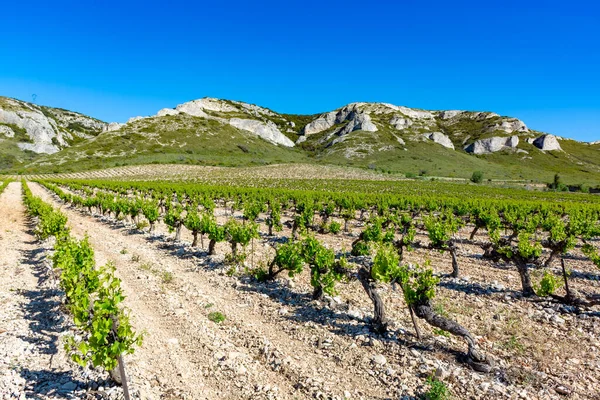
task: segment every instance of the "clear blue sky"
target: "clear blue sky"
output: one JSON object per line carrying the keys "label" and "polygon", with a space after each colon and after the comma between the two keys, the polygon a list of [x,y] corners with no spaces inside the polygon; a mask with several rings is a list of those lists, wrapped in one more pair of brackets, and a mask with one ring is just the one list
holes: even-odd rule
{"label": "clear blue sky", "polygon": [[38,103],[76,110],[107,121],[123,121],[134,115],[152,115],[159,109],[206,96],[242,100],[289,113],[319,113],[355,101],[378,101],[429,109],[487,110],[522,118],[530,127],[582,140],[600,140],[600,6],[597,1],[415,1],[244,1],[143,1],[33,1],[4,1],[0,26],[0,94],[27,100],[36,92]]}

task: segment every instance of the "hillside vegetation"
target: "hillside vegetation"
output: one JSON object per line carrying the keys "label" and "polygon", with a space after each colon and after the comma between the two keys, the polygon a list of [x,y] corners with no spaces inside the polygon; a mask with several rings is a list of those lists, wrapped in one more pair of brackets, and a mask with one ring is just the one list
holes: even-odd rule
{"label": "hillside vegetation", "polygon": [[263,107],[235,101],[204,98],[161,110],[155,116],[131,118],[126,124],[106,123],[61,109],[42,107],[13,99],[1,98],[0,107],[0,168],[12,173],[74,172],[118,166],[160,163],[236,166],[300,163],[349,166],[411,176],[446,177],[468,179],[474,171],[482,171],[484,179],[536,182],[550,182],[558,172],[566,184],[600,185],[600,145],[580,142],[529,129],[523,121],[489,112],[419,110],[385,103],[352,103],[336,110],[318,115],[281,114]]}

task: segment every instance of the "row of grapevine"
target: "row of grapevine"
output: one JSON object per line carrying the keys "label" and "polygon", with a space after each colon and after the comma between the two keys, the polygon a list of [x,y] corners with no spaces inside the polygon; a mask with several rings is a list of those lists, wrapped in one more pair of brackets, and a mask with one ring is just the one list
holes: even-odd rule
{"label": "row of grapevine", "polygon": [[[373,258],[361,257],[365,267],[355,271],[345,257],[324,246],[306,229],[302,230],[302,238],[292,239],[277,247],[275,255],[266,269],[257,268],[252,271],[257,280],[271,280],[284,271],[292,277],[303,272],[305,266],[309,267],[314,299],[320,298],[324,294],[336,295],[336,283],[343,279],[359,279],[374,304],[376,317],[372,320],[373,329],[380,332],[385,331],[384,307],[373,283],[380,282],[399,284],[403,291],[410,312],[435,327],[462,337],[469,343],[468,359],[475,368],[481,371],[490,371],[490,361],[477,347],[475,340],[468,330],[454,322],[435,313],[431,304],[438,278],[434,277],[431,269],[411,266],[402,262],[402,255],[405,250],[410,250],[415,233],[413,219],[406,213],[397,221],[389,215],[387,220],[374,216],[353,247],[353,256],[362,256],[375,254]],[[184,211],[182,203],[172,202],[165,204],[164,221],[175,230],[184,225],[193,232],[195,242],[197,232],[207,233],[212,242],[226,236],[232,243],[231,258],[236,258],[236,243],[247,244],[253,234],[235,234],[246,231],[256,232],[256,225],[253,221],[261,210],[273,209],[273,201],[263,208],[255,202],[249,202],[243,213],[245,222],[241,223],[232,218],[222,226],[217,225],[214,218],[214,200],[208,203],[205,198],[203,207],[199,207],[195,204]],[[144,210],[144,202],[153,201],[151,217],[155,216],[158,212],[160,202],[146,195],[132,197],[88,189],[88,197],[70,194],[53,184],[44,183],[65,202],[84,209],[91,204],[101,210],[112,210],[117,218],[116,209],[134,218],[140,213],[147,214]],[[302,216],[306,209],[300,208],[300,218],[310,219],[310,214]],[[273,220],[271,211],[266,221]],[[214,251],[214,244],[209,246],[209,252]],[[399,231],[401,235],[400,240],[395,240]],[[198,216],[198,208],[202,210]]]}
{"label": "row of grapevine", "polygon": [[[540,263],[541,247],[548,248],[552,255],[544,265],[548,267],[553,258],[569,251],[573,246],[557,248],[559,242],[570,243],[579,240],[589,240],[599,234],[598,221],[600,210],[596,206],[583,203],[568,203],[546,204],[517,201],[491,201],[487,199],[476,199],[462,200],[439,198],[434,201],[427,198],[407,198],[391,200],[386,197],[374,197],[379,203],[361,198],[357,200],[345,195],[330,194],[313,197],[314,193],[300,193],[274,190],[270,198],[262,191],[237,190],[211,187],[170,184],[122,183],[109,182],[77,183],[69,182],[69,187],[76,188],[100,187],[116,194],[147,197],[160,204],[171,201],[181,204],[210,203],[209,209],[214,208],[215,201],[220,201],[224,206],[229,203],[232,211],[241,208],[246,212],[266,203],[278,219],[281,209],[295,208],[297,214],[294,218],[294,229],[305,229],[313,221],[315,213],[323,217],[319,231],[334,231],[334,221],[327,227],[326,220],[337,210],[338,217],[343,218],[346,229],[349,220],[355,218],[357,208],[362,216],[367,213],[383,216],[405,213],[422,217],[421,226],[426,230],[433,248],[452,253],[453,276],[458,276],[458,264],[456,260],[457,245],[451,236],[467,223],[473,224],[472,238],[479,229],[486,229],[490,238],[485,254],[491,259],[502,259],[516,265],[522,279],[524,294],[533,296],[534,292],[527,268],[528,263]],[[542,235],[555,235],[564,230],[569,230],[570,241],[559,239],[542,240],[538,238],[538,232]],[[502,238],[499,233],[502,229],[513,233]],[[277,221],[269,215],[268,220]],[[528,240],[531,235],[535,240]]]}
{"label": "row of grapevine", "polygon": [[[24,202],[31,217],[37,218],[35,233],[40,240],[55,237],[54,253],[52,257],[53,270],[58,274],[60,287],[64,291],[66,299],[66,307],[72,315],[75,324],[83,333],[82,338],[69,337],[65,346],[73,360],[84,367],[90,364],[96,367],[100,367],[111,373],[111,376],[122,383],[126,398],[129,399],[129,394],[122,355],[132,354],[135,346],[141,344],[142,337],[134,332],[125,309],[120,305],[125,297],[121,288],[120,281],[114,274],[114,266],[110,264],[100,267],[95,266],[94,253],[87,238],[79,241],[70,235],[66,215],[32,194],[24,180],[22,184]],[[118,366],[119,372],[115,373]]]}
{"label": "row of grapevine", "polygon": [[[167,214],[164,221],[171,226],[173,211],[181,217],[184,208],[191,217],[195,215],[197,206],[204,210],[203,218],[208,222],[217,203],[230,207],[232,211],[243,208],[245,219],[255,220],[259,212],[269,211],[266,220],[271,235],[273,226],[281,226],[281,209],[294,209],[293,237],[298,230],[306,231],[311,228],[320,232],[334,231],[334,222],[326,223],[333,214],[343,219],[346,229],[349,220],[356,218],[356,210],[360,210],[361,220],[368,213],[372,221],[380,218],[384,221],[412,220],[412,225],[427,233],[432,248],[443,252],[447,251],[452,255],[453,276],[458,276],[459,268],[456,255],[459,243],[452,236],[468,222],[474,226],[471,236],[471,241],[478,229],[486,229],[490,241],[483,244],[485,257],[492,260],[503,260],[516,266],[521,278],[524,296],[534,296],[536,291],[530,277],[528,265],[542,266],[548,269],[555,258],[560,258],[570,250],[580,241],[586,242],[599,235],[600,229],[598,222],[600,213],[597,207],[586,204],[573,204],[535,205],[519,202],[506,202],[500,209],[496,203],[481,199],[472,199],[459,202],[452,200],[446,205],[440,206],[441,198],[436,202],[401,199],[392,202],[383,197],[377,205],[331,194],[317,202],[309,193],[293,193],[283,192],[266,198],[264,193],[244,190],[237,192],[229,187],[226,193],[219,188],[199,186],[195,188],[192,196],[187,184],[182,189],[174,184],[145,188],[145,184],[132,190],[132,184],[110,182],[98,184],[68,182],[70,188],[97,195],[88,197],[108,209],[118,210],[123,200],[115,201],[117,195],[141,204],[132,208],[152,211],[146,213],[152,226],[160,216],[157,210],[164,209]],[[557,286],[556,279],[547,269],[537,294],[552,295]],[[181,226],[191,227],[194,233],[207,233],[205,229],[196,229],[209,224],[191,224],[199,218],[188,218],[192,221],[187,225],[174,219],[179,233]],[[568,293],[562,300],[568,302],[581,303]],[[321,217],[321,224],[316,228],[313,223],[316,214]],[[551,254],[546,260],[542,260],[543,247]],[[594,248],[586,244],[586,254],[593,254]],[[566,285],[567,274],[564,267],[563,279]],[[374,222],[370,229],[376,229],[378,223]],[[355,253],[360,254],[360,248],[354,248]],[[366,230],[362,233],[368,236],[370,231]],[[169,188],[176,191],[168,192]]]}

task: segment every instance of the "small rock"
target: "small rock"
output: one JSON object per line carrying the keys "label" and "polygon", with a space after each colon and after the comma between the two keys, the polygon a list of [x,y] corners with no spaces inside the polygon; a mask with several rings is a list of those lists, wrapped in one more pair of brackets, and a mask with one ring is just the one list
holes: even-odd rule
{"label": "small rock", "polygon": [[69,392],[74,390],[77,389],[77,384],[74,382],[67,382],[61,386],[60,390],[65,392]]}
{"label": "small rock", "polygon": [[378,365],[382,366],[386,364],[387,362],[386,357],[380,354],[377,354],[372,357],[372,362]]}
{"label": "small rock", "polygon": [[566,396],[570,395],[571,391],[570,389],[566,387],[561,385],[561,386],[556,387],[555,390],[558,394]]}

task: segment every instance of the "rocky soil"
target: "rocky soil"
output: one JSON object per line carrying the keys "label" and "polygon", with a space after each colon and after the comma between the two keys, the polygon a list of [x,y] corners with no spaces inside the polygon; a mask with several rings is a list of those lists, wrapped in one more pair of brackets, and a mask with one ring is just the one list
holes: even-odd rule
{"label": "rocky soil", "polygon": [[[426,377],[436,374],[450,389],[455,398],[490,399],[595,399],[600,385],[600,316],[596,309],[575,313],[573,309],[545,302],[536,303],[520,299],[518,276],[513,267],[491,264],[480,259],[481,250],[467,243],[460,246],[461,279],[443,278],[435,302],[438,310],[459,321],[476,335],[483,349],[497,361],[492,374],[480,375],[460,361],[466,347],[462,341],[436,333],[420,322],[425,339],[417,341],[401,295],[388,287],[380,288],[389,316],[396,324],[385,337],[369,331],[367,323],[372,311],[369,301],[358,282],[341,283],[339,296],[323,302],[311,301],[308,277],[303,275],[291,282],[284,278],[272,283],[258,283],[246,276],[229,276],[222,256],[229,252],[227,244],[220,244],[215,257],[208,257],[202,249],[189,247],[190,233],[185,231],[182,243],[173,242],[162,225],[155,234],[142,233],[129,223],[91,215],[66,207],[40,185],[30,184],[32,192],[64,210],[75,237],[89,236],[99,264],[113,261],[123,286],[135,328],[146,333],[143,346],[126,360],[133,387],[140,398],[231,399],[293,399],[297,398],[366,399],[416,398],[427,390]],[[59,339],[70,330],[68,319],[60,312],[60,296],[43,261],[48,244],[39,244],[31,235],[20,198],[20,185],[12,182],[0,198],[2,255],[0,290],[4,306],[0,311],[0,392],[7,398],[83,398],[96,395],[103,378],[98,372],[80,369],[66,358]],[[600,289],[599,272],[575,254],[567,262],[574,271],[572,286],[598,293]],[[407,256],[412,263],[429,259],[438,273],[450,272],[449,255],[420,249]],[[330,246],[347,249],[361,227],[354,227],[350,234],[319,236]],[[255,242],[254,264],[266,261],[277,238],[264,238]],[[222,313],[226,318],[221,324],[211,321],[213,311]],[[48,289],[37,297],[23,293]],[[217,210],[220,219],[226,218],[228,210]],[[118,388],[107,388],[116,397]],[[45,306],[46,313],[33,311]],[[280,235],[290,236],[287,228]]]}

